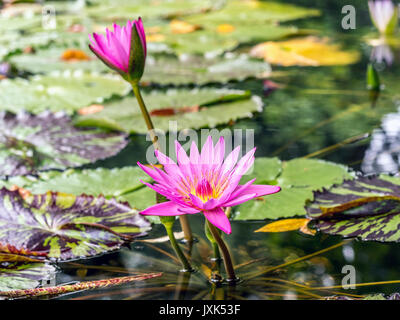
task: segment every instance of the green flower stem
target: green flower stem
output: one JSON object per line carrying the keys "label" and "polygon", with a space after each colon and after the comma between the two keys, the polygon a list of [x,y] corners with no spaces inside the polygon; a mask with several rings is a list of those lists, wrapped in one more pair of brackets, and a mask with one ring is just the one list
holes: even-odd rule
{"label": "green flower stem", "polygon": [[160,217],[160,219],[165,228],[169,238],[171,244],[175,252],[182,264],[183,268],[182,272],[188,272],[193,271],[193,270],[190,264],[186,258],[186,257],[179,246],[179,245],[174,235],[173,230],[173,225],[175,220],[175,216],[162,216],[164,217]]}
{"label": "green flower stem", "polygon": [[[208,239],[212,245],[214,254],[214,260],[219,260],[221,259],[220,252],[218,244],[215,239],[211,233],[210,228],[209,230],[207,223],[207,219],[206,222],[204,226],[205,230],[205,234]],[[216,231],[219,232],[219,230]]]}
{"label": "green flower stem", "polygon": [[213,225],[207,220],[207,225],[213,237],[217,243],[221,251],[223,256],[224,264],[228,277],[228,281],[234,284],[237,280],[229,251],[226,245],[215,226]]}
{"label": "green flower stem", "polygon": [[148,130],[155,150],[158,150],[159,148],[158,140],[156,135],[155,134],[154,130],[154,126],[143,99],[137,82],[131,82],[132,88],[139,105]]}
{"label": "green flower stem", "polygon": [[[154,130],[154,126],[149,113],[146,106],[141,94],[138,83],[134,81],[130,81],[134,93],[139,105],[149,133],[151,139],[155,150],[159,150],[158,138],[157,137]],[[186,241],[191,242],[193,241],[193,237],[192,233],[187,216],[182,214],[179,218],[182,230],[184,233],[184,237]]]}

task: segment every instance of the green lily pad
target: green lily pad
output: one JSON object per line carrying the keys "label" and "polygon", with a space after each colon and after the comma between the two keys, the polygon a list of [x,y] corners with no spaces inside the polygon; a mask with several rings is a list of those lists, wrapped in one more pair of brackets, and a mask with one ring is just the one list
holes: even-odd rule
{"label": "green lily pad", "polygon": [[307,212],[309,217],[313,219],[312,225],[322,232],[335,235],[340,235],[346,237],[355,237],[365,240],[369,240],[387,242],[400,242],[400,178],[395,178],[385,179],[385,174],[380,177],[376,176],[370,177],[359,177],[353,180],[345,181],[341,184],[333,186],[332,188],[314,193],[314,200],[307,205]]}
{"label": "green lily pad", "polygon": [[222,6],[220,10],[216,10],[206,14],[193,15],[185,19],[190,22],[207,25],[217,25],[225,23],[236,23],[253,24],[269,22],[281,22],[320,15],[319,10],[306,8],[289,4],[267,1],[252,1],[231,0],[227,1],[225,6]]}
{"label": "green lily pad", "polygon": [[8,112],[0,112],[0,175],[5,176],[24,175],[33,173],[38,170],[51,169],[63,169],[78,166],[89,163],[115,155],[127,145],[127,135],[120,133],[107,133],[98,129],[76,128],[72,125],[70,117],[64,113],[58,113],[44,112],[38,115],[34,115],[26,112],[15,114]]}
{"label": "green lily pad", "polygon": [[39,195],[32,195],[20,190],[11,191],[4,188],[0,190],[0,201],[2,208],[0,215],[0,247],[4,252],[17,253],[32,256],[39,256],[59,260],[74,259],[96,255],[117,249],[127,241],[132,240],[136,237],[144,234],[149,228],[149,222],[128,206],[113,199],[107,200],[102,196],[96,197],[84,195],[76,196],[70,194],[49,192]]}
{"label": "green lily pad", "polygon": [[117,1],[99,2],[97,3],[102,5],[88,7],[86,10],[87,14],[92,17],[101,20],[106,20],[110,21],[132,19],[136,19],[140,16],[144,19],[163,18],[167,18],[186,15],[188,14],[200,12],[211,9],[214,1],[208,0],[203,1],[191,0],[152,1],[150,0],[141,1],[135,0],[115,0]]}
{"label": "green lily pad", "polygon": [[[239,81],[252,77],[265,77],[272,71],[268,63],[243,56],[221,59],[223,58],[206,59],[202,57],[194,56],[189,57],[183,60],[179,60],[175,56],[157,55],[157,56],[147,56],[145,73],[141,81],[159,84],[172,84],[176,85],[189,84],[194,84],[201,85],[212,82],[227,82],[232,80]],[[97,59],[93,55],[87,48],[82,51],[91,59],[82,61],[75,60],[69,61],[65,61],[61,59],[66,49],[62,47],[53,47],[46,49],[38,50],[33,54],[21,54],[12,56],[9,60],[17,69],[31,72],[32,73],[48,73],[58,70],[62,71],[67,70],[102,71],[110,71],[110,69]]]}
{"label": "green lily pad", "polygon": [[120,96],[126,95],[131,89],[128,83],[118,76],[84,73],[78,70],[73,72],[68,70],[62,73],[56,72],[43,76],[37,76],[33,77],[28,80],[19,78],[15,79],[5,79],[0,82],[0,110],[18,111],[23,109],[35,113],[39,113],[46,110],[55,111],[64,111],[70,114],[79,109],[87,106],[93,103],[101,103],[115,95]]}
{"label": "green lily pad", "polygon": [[188,33],[176,34],[172,32],[169,27],[163,27],[159,35],[164,39],[160,42],[165,42],[177,55],[187,54],[196,54],[203,55],[207,54],[218,55],[226,51],[233,51],[240,43],[255,43],[261,41],[275,40],[290,36],[298,33],[298,28],[288,26],[264,25],[244,25],[236,24],[232,26],[235,29],[231,32],[223,33],[218,32],[217,26],[214,27],[208,26],[203,29]]}
{"label": "green lily pad", "polygon": [[92,54],[89,49],[84,49],[82,52],[86,54],[89,60],[75,60],[67,61],[62,59],[63,55],[68,49],[61,47],[53,47],[46,49],[38,50],[33,54],[25,54],[15,55],[10,58],[9,62],[14,65],[17,69],[31,72],[32,73],[50,73],[56,70],[62,71],[69,70],[82,70],[90,72],[95,71],[109,71],[110,69]]}
{"label": "green lily pad", "polygon": [[[262,106],[259,98],[250,95],[248,91],[203,88],[205,89],[171,89],[165,92],[159,91],[143,94],[144,99],[151,115],[155,128],[166,131],[170,130],[170,121],[176,121],[178,130],[191,128],[196,129],[204,127],[212,127],[242,118],[251,117],[254,112],[261,111]],[[104,109],[97,113],[85,116],[80,116],[77,120],[75,124],[85,126],[97,126],[130,132],[147,134],[147,128],[142,118],[142,114],[135,98],[133,97],[128,97],[123,99],[106,104]]]}
{"label": "green lily pad", "polygon": [[[340,183],[345,179],[349,179],[353,176],[345,166],[340,165],[330,162],[313,159],[296,159],[282,162],[281,168],[278,167],[276,161],[272,162],[266,158],[256,158],[254,168],[254,174],[250,178],[257,178],[254,184],[267,184],[278,185],[283,189],[278,193],[248,201],[234,208],[234,218],[238,220],[252,220],[273,219],[296,216],[302,216],[306,214],[304,207],[307,200],[312,199],[313,195],[313,190],[329,187],[336,183]],[[245,176],[243,182],[249,180],[249,177]]]}
{"label": "green lily pad", "polygon": [[209,83],[220,82],[225,83],[229,81],[241,81],[251,77],[259,78],[266,77],[271,71],[269,64],[261,61],[249,59],[245,56],[242,56],[222,59],[222,58],[207,59],[197,56],[190,56],[185,59],[179,60],[173,57],[164,55],[157,57],[147,57],[145,72],[142,81],[147,82],[161,84],[172,84],[176,85],[189,84],[194,84],[201,85]]}

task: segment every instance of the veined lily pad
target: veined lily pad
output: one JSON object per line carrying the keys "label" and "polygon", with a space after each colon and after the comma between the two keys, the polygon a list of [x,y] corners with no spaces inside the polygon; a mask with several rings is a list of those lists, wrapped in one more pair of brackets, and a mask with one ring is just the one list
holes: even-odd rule
{"label": "veined lily pad", "polygon": [[0,192],[0,204],[2,208],[0,212],[0,251],[64,260],[91,256],[118,249],[127,240],[131,240],[140,235],[149,228],[149,223],[133,209],[128,206],[113,199],[107,201],[103,196],[96,197],[84,195],[76,196],[70,194],[49,192],[41,195],[34,195],[18,190],[13,191],[3,188]]}
{"label": "veined lily pad", "polygon": [[167,27],[160,34],[160,42],[164,42],[169,45],[174,52],[178,54],[206,54],[217,55],[227,51],[231,51],[237,47],[240,43],[255,43],[260,41],[275,40],[283,38],[298,33],[298,29],[294,27],[267,25],[246,25],[234,24],[232,32],[221,33],[217,31],[216,27],[206,26],[208,27],[194,32],[182,34],[173,34]]}
{"label": "veined lily pad", "polygon": [[120,133],[107,133],[97,129],[76,128],[72,125],[70,117],[64,113],[58,113],[44,112],[38,115],[34,115],[26,112],[21,112],[16,115],[8,112],[0,112],[0,175],[24,175],[42,169],[56,168],[61,169],[78,166],[115,155],[127,145],[127,135]]}
{"label": "veined lily pad", "polygon": [[320,14],[319,10],[306,8],[289,4],[267,1],[258,1],[254,0],[250,1],[232,0],[228,0],[225,6],[223,6],[218,10],[213,11],[207,14],[200,14],[187,17],[186,20],[194,23],[219,25],[223,23],[242,23],[253,24],[269,22],[280,22],[298,19],[307,17],[316,16]]}
{"label": "veined lily pad", "polygon": [[[262,105],[260,99],[251,96],[250,92],[237,90],[215,89],[209,89],[205,88],[192,90],[186,89],[171,89],[166,92],[158,91],[153,91],[148,94],[143,94],[154,124],[157,129],[168,131],[170,128],[170,121],[176,121],[178,130],[186,129],[190,128],[195,129],[205,127],[212,127],[242,118],[251,117],[253,112],[261,111]],[[121,100],[115,101],[104,105],[104,109],[97,113],[79,117],[76,124],[86,126],[97,126],[130,132],[141,133],[147,133],[147,128],[142,118],[142,114],[135,98],[133,97],[128,97]]]}
{"label": "veined lily pad", "polygon": [[18,78],[13,80],[5,79],[0,82],[0,110],[18,111],[23,109],[35,113],[39,113],[45,110],[58,111],[62,110],[70,114],[79,109],[93,103],[101,103],[105,100],[115,95],[121,96],[126,94],[130,91],[130,87],[128,83],[117,76],[84,73],[78,70],[73,72],[68,70],[62,73],[57,72],[44,76],[37,76],[33,77],[28,80]]}
{"label": "veined lily pad", "polygon": [[[83,60],[75,59],[67,59],[66,54],[72,48],[56,47],[46,49],[38,50],[35,53],[15,55],[10,58],[9,62],[13,64],[17,69],[31,72],[32,73],[49,73],[57,70],[61,71],[68,70],[73,70],[96,71],[109,71],[108,67],[104,64],[91,53],[89,49],[86,49],[82,51],[88,58]],[[82,49],[74,49],[78,51]]]}
{"label": "veined lily pad", "polygon": [[193,13],[206,11],[212,8],[214,1],[208,0],[201,1],[193,0],[182,0],[160,1],[155,2],[150,0],[117,0],[113,1],[108,1],[108,3],[104,3],[103,1],[98,1],[99,6],[94,6],[87,8],[86,12],[92,17],[103,20],[109,20],[113,21],[117,20],[136,19],[140,16],[145,19],[160,18],[167,18],[186,15],[187,14],[193,14]]}
{"label": "veined lily pad", "polygon": [[296,65],[303,66],[340,65],[345,65],[357,62],[360,56],[357,51],[342,51],[338,45],[329,43],[325,40],[314,37],[307,37],[278,42],[267,42],[259,44],[252,49],[250,54],[255,57],[262,58],[269,63],[286,66],[292,66]]}
{"label": "veined lily pad", "polygon": [[[119,201],[127,201],[132,208],[139,210],[143,210],[156,203],[156,193],[152,190],[141,183],[140,180],[147,182],[151,182],[151,178],[138,167],[125,167],[110,169],[102,168],[81,170],[71,169],[63,172],[53,171],[41,172],[38,178],[34,177],[14,177],[3,183],[4,186],[9,187],[16,185],[30,191],[34,194],[39,194],[47,192],[49,190],[77,195],[84,193],[95,196],[103,195],[107,199],[114,198]],[[158,217],[147,217],[152,223],[159,223]]]}
{"label": "veined lily pad", "polygon": [[192,56],[179,60],[173,57],[167,56],[160,56],[158,57],[148,57],[146,63],[146,69],[142,81],[161,84],[174,84],[176,85],[193,83],[199,85],[214,82],[227,82],[233,80],[239,81],[251,77],[265,77],[272,71],[268,63],[263,62],[250,59],[245,56],[235,57],[222,59],[222,58],[207,59],[196,56]]}
{"label": "veined lily pad", "polygon": [[55,268],[51,265],[45,263],[39,262],[26,263],[16,262],[0,262],[0,292],[5,291],[23,289],[32,289],[39,286],[41,283],[41,281],[45,281],[50,279],[55,272]]}
{"label": "veined lily pad", "polygon": [[358,237],[364,240],[372,240],[385,242],[400,241],[400,178],[382,175],[371,177],[359,177],[354,180],[346,181],[327,190],[320,191],[314,193],[314,200],[307,205],[307,212],[309,217],[313,219],[313,225],[322,232],[335,235],[340,235],[346,237]]}
{"label": "veined lily pad", "polygon": [[[306,200],[312,199],[313,191],[339,183],[346,179],[353,177],[346,167],[330,162],[313,159],[295,159],[283,162],[281,168],[275,163],[268,164],[265,158],[256,158],[255,163],[255,169],[253,174],[249,176],[244,176],[243,181],[247,181],[253,178],[257,178],[255,184],[266,184],[279,185],[282,189],[279,193],[248,201],[234,208],[235,215],[235,219],[242,220],[252,220],[273,219],[296,216],[302,216],[306,214],[304,207]],[[270,172],[269,166],[274,169]],[[275,177],[272,173],[275,172]]]}
{"label": "veined lily pad", "polygon": [[[243,80],[250,77],[265,77],[272,71],[268,63],[254,59],[250,59],[246,56],[235,57],[223,59],[222,58],[206,59],[203,57],[191,56],[186,59],[179,60],[174,56],[160,55],[158,56],[147,56],[145,73],[141,81],[162,84],[173,84],[177,85],[194,83],[200,85],[212,82],[225,82],[233,80]],[[66,48],[55,47],[47,49],[39,50],[34,54],[22,54],[13,56],[8,60],[18,69],[35,73],[47,73],[57,70],[109,71],[109,69],[92,54],[87,49],[82,52],[88,55],[89,60],[82,60],[72,59],[68,61],[62,58],[68,52]]]}

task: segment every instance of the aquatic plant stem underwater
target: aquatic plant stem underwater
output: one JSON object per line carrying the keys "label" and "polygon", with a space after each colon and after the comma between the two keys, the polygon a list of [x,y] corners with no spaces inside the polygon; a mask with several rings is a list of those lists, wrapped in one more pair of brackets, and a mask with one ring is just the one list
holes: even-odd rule
{"label": "aquatic plant stem underwater", "polygon": [[193,271],[193,270],[190,264],[178,244],[173,232],[173,227],[175,220],[175,216],[160,216],[160,220],[163,225],[165,228],[171,244],[175,252],[182,264],[184,269],[183,268],[182,272],[189,272]]}
{"label": "aquatic plant stem underwater", "polygon": [[217,243],[222,253],[225,268],[228,277],[227,280],[229,283],[234,284],[237,282],[238,278],[236,277],[230,253],[225,243],[221,237],[216,227],[212,224],[206,219],[207,226],[209,229],[213,237]]}

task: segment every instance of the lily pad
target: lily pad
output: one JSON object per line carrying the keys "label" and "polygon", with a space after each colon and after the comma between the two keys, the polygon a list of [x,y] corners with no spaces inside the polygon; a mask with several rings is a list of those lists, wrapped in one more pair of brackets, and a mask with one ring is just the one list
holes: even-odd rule
{"label": "lily pad", "polygon": [[251,56],[261,58],[270,63],[285,66],[314,66],[345,65],[354,63],[358,61],[360,57],[359,51],[342,51],[339,45],[330,43],[325,39],[321,39],[311,36],[312,37],[299,38],[278,42],[271,42],[271,41],[259,44],[253,48],[250,53]]}
{"label": "lily pad", "polygon": [[[221,58],[207,59],[203,57],[196,56],[192,56],[179,60],[175,56],[167,55],[158,55],[156,56],[147,56],[145,73],[141,81],[159,84],[172,84],[176,85],[191,84],[201,85],[212,82],[227,82],[232,80],[239,81],[252,77],[265,77],[269,75],[271,71],[270,65],[268,63],[254,59],[250,59],[245,55],[226,58]],[[33,54],[21,54],[12,56],[9,60],[17,69],[31,72],[32,73],[48,73],[58,70],[62,71],[67,70],[102,71],[110,71],[107,67],[90,53],[87,49],[81,51],[89,57],[89,59],[82,60],[73,59],[69,60],[62,59],[68,49],[58,47],[48,48],[49,49],[38,50]]]}
{"label": "lily pad", "polygon": [[179,60],[173,57],[164,55],[157,57],[147,57],[145,73],[142,79],[145,82],[164,84],[172,84],[176,85],[187,84],[194,84],[201,85],[209,83],[220,82],[225,83],[229,81],[241,81],[251,77],[260,78],[268,76],[271,71],[270,65],[268,63],[251,59],[246,56],[235,56],[231,57],[207,59],[197,56],[192,56]]}
{"label": "lily pad", "polygon": [[[82,51],[87,57],[87,59],[65,59],[65,53],[72,49],[61,47],[53,47],[46,49],[38,50],[34,53],[21,54],[12,56],[9,60],[17,69],[31,72],[32,73],[49,73],[55,70],[63,71],[68,70],[82,70],[90,72],[93,71],[107,71],[109,70],[100,60],[93,56],[89,49],[86,49]],[[82,49],[74,49],[78,51]]]}
{"label": "lily pad", "polygon": [[70,194],[49,192],[39,195],[34,195],[18,190],[13,191],[3,188],[0,192],[0,201],[2,208],[0,215],[0,249],[4,252],[17,253],[32,256],[39,256],[59,260],[74,259],[96,255],[120,248],[128,240],[132,240],[136,237],[144,234],[145,230],[149,229],[149,222],[128,206],[113,199],[107,200],[102,196],[96,197],[84,195],[76,196]]}
{"label": "lily pad", "polygon": [[76,128],[72,125],[70,117],[64,113],[58,113],[44,112],[38,115],[22,112],[15,114],[8,112],[0,112],[0,175],[23,175],[46,169],[63,169],[82,165],[115,155],[127,145],[127,135],[120,133],[107,133],[98,129]]}
{"label": "lily pad", "polygon": [[[317,190],[341,182],[345,179],[353,177],[346,167],[330,162],[313,159],[295,159],[283,162],[281,168],[275,166],[275,177],[273,177],[273,171],[269,172],[267,158],[256,158],[254,168],[255,175],[250,178],[257,178],[255,184],[266,184],[279,185],[282,189],[279,193],[263,198],[257,198],[246,202],[234,208],[234,218],[238,220],[251,220],[274,219],[286,217],[303,216],[306,214],[304,207],[306,200],[311,199],[313,195],[313,190]],[[245,176],[243,182],[248,180],[250,177]]]}
{"label": "lily pad", "polygon": [[[262,107],[260,99],[254,96],[252,97],[248,91],[204,88],[205,89],[171,89],[165,92],[161,91],[154,91],[142,95],[150,112],[155,128],[166,131],[170,130],[170,121],[176,121],[178,130],[187,129],[196,129],[204,127],[212,127],[242,118],[251,117],[254,112],[261,111]],[[104,105],[104,109],[94,114],[79,117],[76,122],[77,125],[88,126],[97,126],[130,132],[147,134],[147,128],[142,118],[142,114],[135,98],[133,97],[128,97],[121,100],[115,101]]]}
{"label": "lily pad", "polygon": [[1,296],[1,291],[5,291],[23,289],[32,289],[38,287],[44,281],[49,280],[54,274],[56,269],[51,265],[45,263],[39,262],[30,263],[10,262],[0,262],[0,294]]}
{"label": "lily pad", "polygon": [[252,1],[230,0],[227,1],[225,6],[223,6],[218,10],[213,11],[207,14],[200,14],[187,17],[186,20],[193,23],[219,25],[223,23],[254,24],[269,22],[281,22],[320,15],[319,10],[306,8],[289,4],[267,1]]}
{"label": "lily pad", "polygon": [[215,56],[227,51],[232,51],[240,44],[254,43],[262,41],[281,39],[288,36],[294,35],[298,33],[298,29],[294,27],[270,25],[246,25],[234,24],[232,32],[219,33],[216,28],[207,27],[194,32],[182,34],[172,34],[168,28],[164,28],[164,31],[159,34],[161,42],[165,42],[177,55],[187,54],[197,54],[201,55],[210,54]]}
{"label": "lily pad", "polygon": [[68,70],[64,72],[56,72],[43,76],[34,76],[28,80],[19,78],[15,79],[5,79],[0,82],[0,110],[18,111],[23,109],[35,113],[39,113],[46,110],[57,111],[64,111],[71,114],[75,111],[92,103],[101,103],[114,95],[121,96],[125,95],[131,90],[129,84],[118,76],[84,73],[78,70],[73,72]]}
{"label": "lily pad", "polygon": [[[38,177],[14,177],[3,183],[5,187],[17,186],[28,190],[34,194],[39,194],[47,192],[49,190],[77,195],[84,193],[94,196],[103,195],[106,199],[110,199],[114,198],[118,201],[127,201],[132,208],[139,210],[143,210],[156,203],[156,196],[155,192],[141,183],[140,180],[147,182],[151,182],[151,178],[146,174],[140,168],[136,167],[129,167],[109,169],[103,168],[78,170],[72,169],[63,172],[55,171],[40,172]],[[159,223],[158,217],[146,217],[153,223]]]}
{"label": "lily pad", "polygon": [[313,226],[322,232],[334,235],[340,235],[346,237],[357,237],[363,240],[370,240],[386,242],[400,242],[400,178],[383,176],[363,177],[358,177],[357,179],[346,181],[327,190],[320,191],[314,193],[314,200],[307,205],[307,212],[309,217],[313,219]]}

